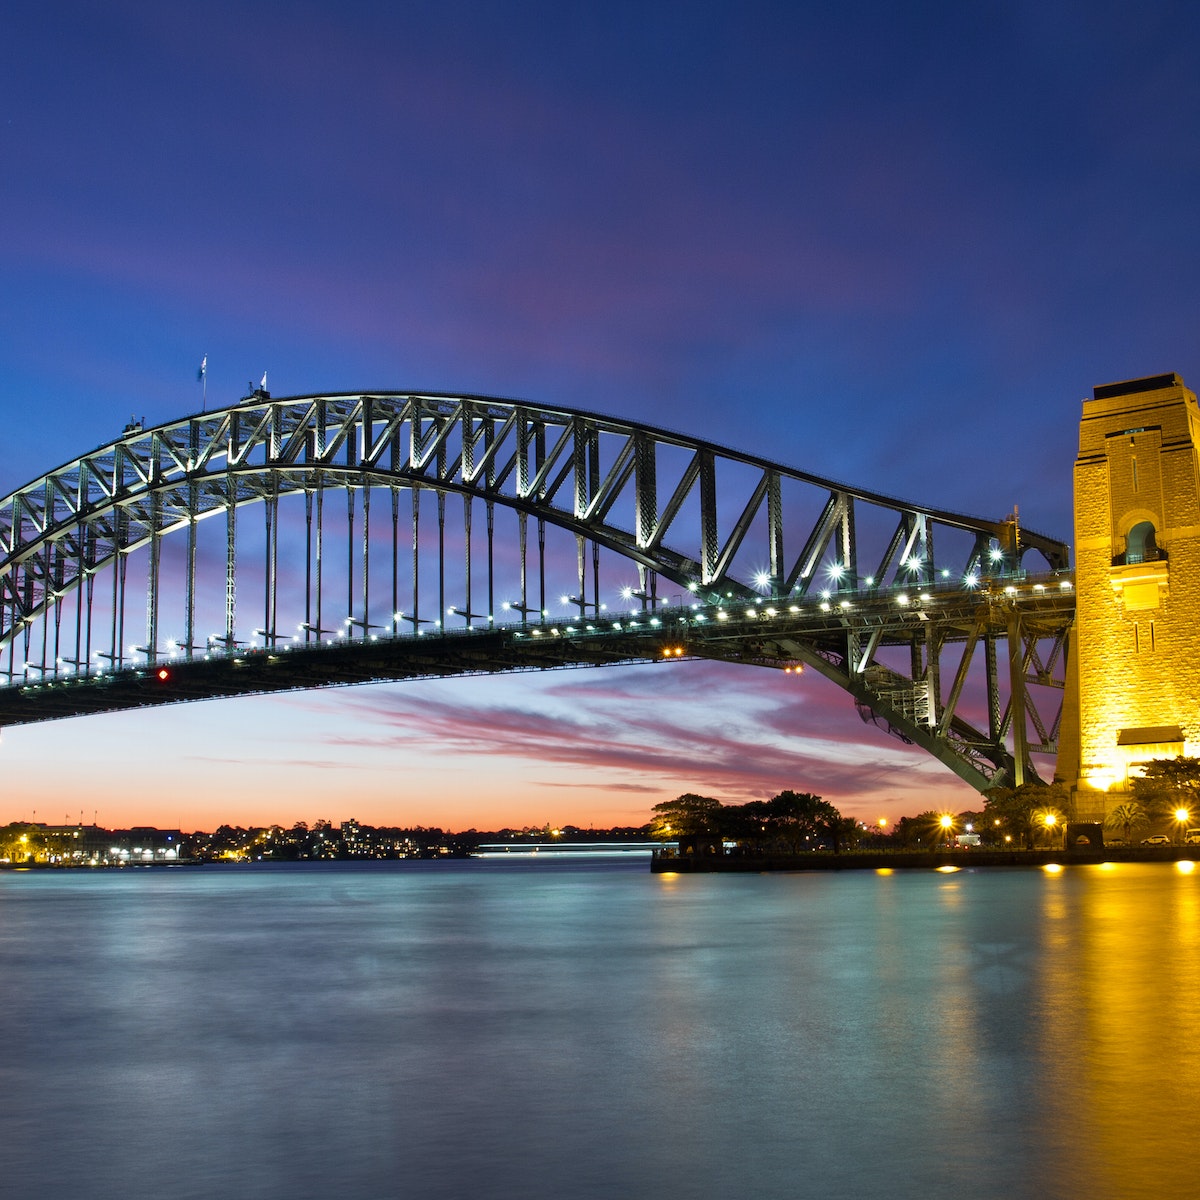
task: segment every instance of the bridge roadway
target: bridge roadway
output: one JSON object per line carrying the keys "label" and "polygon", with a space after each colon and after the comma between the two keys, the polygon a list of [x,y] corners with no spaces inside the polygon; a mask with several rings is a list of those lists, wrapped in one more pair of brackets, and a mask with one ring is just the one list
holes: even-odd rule
{"label": "bridge roadway", "polygon": [[[310,643],[281,641],[275,647],[222,649],[190,659],[182,657],[101,673],[59,676],[0,688],[0,727],[213,698],[266,694],[321,687],[587,666],[709,659],[795,672],[811,666],[850,692],[864,719],[879,720],[889,731],[934,753],[966,780],[979,788],[1011,776],[1015,764],[1002,739],[1023,715],[1001,714],[994,647],[1006,638],[1014,694],[1024,695],[1026,682],[1060,688],[1064,641],[1074,616],[1072,573],[1060,570],[1044,576],[996,579],[974,589],[948,585],[824,595],[797,603],[765,597],[719,605],[665,606],[649,611],[497,625]],[[992,728],[982,733],[955,711],[968,673],[985,669],[988,675]],[[960,643],[947,696],[941,694],[940,650]],[[1056,728],[1041,731],[1044,744],[1020,748],[1052,752]],[[972,651],[979,643],[987,647],[984,668],[972,664]],[[1059,650],[1048,655],[1036,649],[1048,642]]]}

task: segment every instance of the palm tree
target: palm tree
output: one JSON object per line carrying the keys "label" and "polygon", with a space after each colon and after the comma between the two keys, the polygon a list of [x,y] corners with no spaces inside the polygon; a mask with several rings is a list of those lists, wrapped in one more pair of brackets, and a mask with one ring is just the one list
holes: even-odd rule
{"label": "palm tree", "polygon": [[1048,805],[1033,810],[1029,817],[1032,839],[1035,843],[1042,837],[1052,843],[1056,841],[1061,845],[1062,838],[1065,830],[1065,819],[1063,813],[1055,807]]}
{"label": "palm tree", "polygon": [[1130,841],[1132,829],[1148,824],[1148,819],[1145,809],[1138,801],[1127,801],[1115,807],[1105,818],[1105,827],[1113,829],[1121,828],[1123,840],[1127,843]]}

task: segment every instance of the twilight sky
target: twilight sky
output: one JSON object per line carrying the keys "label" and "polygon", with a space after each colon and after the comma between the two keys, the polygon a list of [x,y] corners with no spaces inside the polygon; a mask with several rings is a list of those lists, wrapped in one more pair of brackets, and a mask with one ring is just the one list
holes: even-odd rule
{"label": "twilight sky", "polygon": [[[266,370],[273,395],[376,388],[487,392],[638,418],[923,504],[997,517],[1019,505],[1023,524],[1069,540],[1072,466],[1081,401],[1094,384],[1173,370],[1199,385],[1196,285],[1200,277],[1200,9],[1184,3],[592,3],[46,2],[0,8],[0,494],[117,435],[132,413],[153,424],[199,409],[198,361],[207,354],[209,403],[234,400]],[[736,802],[790,788],[815,791],[862,819],[977,805],[975,794],[938,763],[859,722],[849,697],[821,681],[710,663],[375,687],[196,705],[5,730],[0,743],[0,822],[27,817],[207,827],[353,817],[367,823],[466,826],[642,823],[654,803],[691,789]]]}

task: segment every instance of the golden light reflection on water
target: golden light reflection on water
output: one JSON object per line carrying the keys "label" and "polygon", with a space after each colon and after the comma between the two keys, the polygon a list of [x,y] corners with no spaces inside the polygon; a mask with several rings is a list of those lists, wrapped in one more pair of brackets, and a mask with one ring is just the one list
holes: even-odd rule
{"label": "golden light reflection on water", "polygon": [[1041,918],[1046,940],[1039,962],[1044,1111],[1040,1114],[1049,1142],[1073,1182],[1062,1194],[1096,1197],[1186,1196],[1196,1194],[1195,1169],[1187,1138],[1180,1138],[1180,1123],[1193,1111],[1200,1082],[1200,1049],[1189,1034],[1200,989],[1200,882],[1193,874],[1140,863],[1114,872],[1088,867],[1075,868],[1042,895]]}

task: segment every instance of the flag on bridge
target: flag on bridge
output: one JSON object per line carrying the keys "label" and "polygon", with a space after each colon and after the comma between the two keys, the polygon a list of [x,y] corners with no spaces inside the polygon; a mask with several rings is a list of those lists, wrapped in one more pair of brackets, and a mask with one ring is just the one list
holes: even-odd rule
{"label": "flag on bridge", "polygon": [[201,363],[198,369],[197,377],[197,381],[204,381],[206,376],[207,355],[205,355],[202,359]]}

